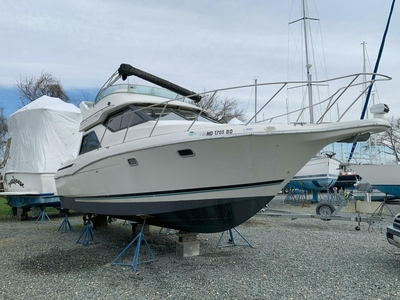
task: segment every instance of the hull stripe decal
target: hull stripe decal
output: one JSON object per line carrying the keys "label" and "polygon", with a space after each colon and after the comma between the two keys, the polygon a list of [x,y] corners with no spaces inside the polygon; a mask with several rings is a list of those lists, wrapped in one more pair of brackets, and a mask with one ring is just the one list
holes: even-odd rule
{"label": "hull stripe decal", "polygon": [[224,186],[209,187],[188,189],[175,190],[154,192],[138,193],[126,194],[112,195],[86,196],[88,197],[82,196],[76,196],[76,198],[83,199],[83,198],[88,199],[111,198],[142,197],[169,196],[179,194],[188,194],[206,192],[211,192],[225,190],[232,190],[237,189],[250,188],[262,186],[275,185],[281,184],[283,182],[283,178],[279,180],[265,182],[251,183],[234,185]]}

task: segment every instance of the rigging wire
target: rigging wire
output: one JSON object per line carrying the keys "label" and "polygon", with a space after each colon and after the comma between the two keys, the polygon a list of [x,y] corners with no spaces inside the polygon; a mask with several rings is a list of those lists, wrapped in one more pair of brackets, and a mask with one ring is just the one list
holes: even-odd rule
{"label": "rigging wire", "polygon": [[[382,39],[380,47],[374,69],[373,74],[371,79],[372,83],[368,88],[366,100],[362,111],[360,119],[364,119],[368,104],[371,93],[373,82],[374,81],[376,76],[375,73],[377,73],[379,66],[380,60],[382,55],[385,42],[390,23],[391,17],[393,12],[395,1],[396,0],[393,0],[392,3],[389,15],[384,33]],[[354,142],[349,156],[348,161],[349,163],[353,156],[357,143],[357,142],[358,141]]]}
{"label": "rigging wire", "polygon": [[247,114],[250,102],[251,101],[254,88],[254,86],[251,90],[251,91],[248,102],[246,107],[245,114],[246,115]]}
{"label": "rigging wire", "polygon": [[[311,7],[313,11],[312,13],[318,18],[310,17],[309,6],[307,1],[303,1],[304,9],[302,12],[303,17],[295,21],[291,21],[294,2],[293,0],[291,6],[288,30],[288,45],[287,66],[288,82],[295,74],[298,75],[301,69],[300,77],[302,81],[309,80],[305,78],[306,74],[305,49],[309,47],[311,55],[310,59],[313,67],[309,70],[313,81],[321,79],[319,72],[323,77],[328,78],[327,73],[327,66],[323,44],[321,24],[316,6],[314,0]],[[287,100],[290,106],[294,106],[307,107],[309,101],[308,97],[307,86],[298,87],[305,91],[299,92],[298,94],[290,93],[289,88],[287,91]],[[312,96],[319,100],[324,99],[329,91],[328,85],[323,88],[317,85],[312,85]],[[308,38],[307,45],[305,45],[304,30],[304,26],[306,26],[306,34]],[[314,109],[318,110],[319,114],[322,114],[323,107],[314,106]],[[310,26],[310,21],[319,21],[317,26]],[[290,25],[301,20],[299,28]],[[298,118],[304,121],[304,114]],[[300,101],[295,101],[298,99],[303,99]],[[299,1],[295,0],[297,5]]]}

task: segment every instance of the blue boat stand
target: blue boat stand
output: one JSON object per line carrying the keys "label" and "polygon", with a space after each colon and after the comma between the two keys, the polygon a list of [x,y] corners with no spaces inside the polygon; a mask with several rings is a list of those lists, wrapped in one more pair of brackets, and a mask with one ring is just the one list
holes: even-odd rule
{"label": "blue boat stand", "polygon": [[[248,246],[253,248],[253,247],[249,241],[235,228],[233,228],[228,230],[230,237],[227,244],[225,246],[221,246],[221,241],[226,231],[222,232],[222,233],[218,242],[217,247],[218,248],[228,247],[235,246]],[[245,244],[236,244],[233,233],[232,234],[232,229],[247,243]]]}
{"label": "blue boat stand", "polygon": [[96,244],[100,242],[97,239],[91,226],[91,220],[89,215],[88,218],[89,219],[84,219],[86,223],[86,225],[84,229],[78,239],[76,243],[80,243],[84,246],[88,245],[89,243]]}
{"label": "blue boat stand", "polygon": [[41,211],[36,221],[40,221],[42,223],[48,220],[49,221],[51,221],[46,211],[45,205],[44,204],[41,208]]}
{"label": "blue boat stand", "polygon": [[[134,273],[136,273],[138,265],[142,263],[146,263],[151,262],[155,260],[154,256],[145,238],[144,232],[145,224],[146,219],[144,218],[140,232],[137,235],[120,254],[118,254],[116,258],[111,262],[111,265],[113,265],[132,266],[133,268]],[[137,243],[136,246],[135,250],[134,255],[130,263],[128,263],[118,262],[122,255],[126,253],[135,242]],[[139,258],[141,246],[143,240],[148,250],[150,257],[150,259],[143,261],[139,262]]]}
{"label": "blue boat stand", "polygon": [[58,230],[58,232],[62,233],[66,233],[68,231],[74,231],[68,219],[68,215],[66,214],[65,213],[65,217],[63,221],[59,227]]}
{"label": "blue boat stand", "polygon": [[8,217],[12,218],[16,216],[16,208],[14,207],[10,207],[10,209],[6,215],[6,217]]}
{"label": "blue boat stand", "polygon": [[123,224],[122,225],[127,227],[131,227],[132,225],[131,221],[125,220]]}

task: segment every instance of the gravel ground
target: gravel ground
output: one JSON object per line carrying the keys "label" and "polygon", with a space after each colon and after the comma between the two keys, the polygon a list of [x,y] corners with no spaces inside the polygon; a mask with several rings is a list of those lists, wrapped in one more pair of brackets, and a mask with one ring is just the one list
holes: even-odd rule
{"label": "gravel ground", "polygon": [[[107,228],[94,231],[100,243],[83,246],[76,242],[83,228],[81,214],[72,214],[69,219],[74,228],[74,232],[59,233],[58,228],[64,218],[52,213],[50,222],[38,222],[34,219],[19,221],[13,218],[0,218],[0,299],[7,299],[306,299],[400,299],[400,260],[399,249],[389,244],[385,236],[386,225],[392,222],[392,216],[386,216],[381,225],[369,227],[367,223],[362,223],[360,232],[355,230],[356,222],[333,220],[329,222],[311,219],[297,219],[256,216],[237,228],[254,247],[232,247],[216,248],[221,234],[199,234],[200,256],[185,258],[175,255],[177,237],[173,234],[159,233],[159,228],[151,226],[148,241],[156,260],[150,263],[140,264],[135,275],[131,266],[114,265],[110,264],[132,239],[131,228],[123,225],[122,220],[109,224]],[[270,203],[269,208],[314,213],[316,204],[306,207],[283,204],[283,196],[278,196]],[[133,256],[133,249],[119,260],[130,262]],[[143,245],[140,260],[147,259],[146,249]],[[342,209],[340,216],[354,216],[346,209]],[[395,212],[400,212],[400,205],[389,207]],[[240,236],[234,235],[236,243],[243,244]],[[225,234],[222,242],[226,241],[229,234]]]}

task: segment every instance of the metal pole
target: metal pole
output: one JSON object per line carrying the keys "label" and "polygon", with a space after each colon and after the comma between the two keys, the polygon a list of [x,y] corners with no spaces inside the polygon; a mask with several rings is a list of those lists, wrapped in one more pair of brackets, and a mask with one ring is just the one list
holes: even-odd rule
{"label": "metal pole", "polygon": [[304,38],[305,44],[306,65],[307,71],[307,83],[308,95],[310,111],[310,123],[314,123],[313,104],[312,93],[311,78],[310,69],[312,66],[309,62],[308,47],[307,30],[306,13],[305,0],[302,1],[303,17]]}
{"label": "metal pole", "polygon": [[255,83],[255,123],[257,123],[257,78],[254,79]]}

